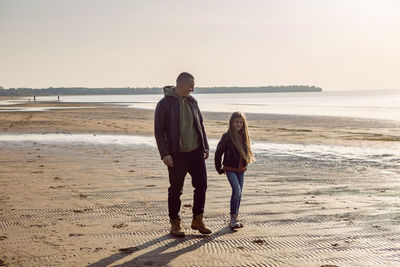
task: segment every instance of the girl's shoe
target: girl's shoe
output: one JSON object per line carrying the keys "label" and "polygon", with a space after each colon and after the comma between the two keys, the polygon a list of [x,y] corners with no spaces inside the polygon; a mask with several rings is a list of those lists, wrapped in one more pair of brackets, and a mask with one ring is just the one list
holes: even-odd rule
{"label": "girl's shoe", "polygon": [[237,219],[238,215],[236,215],[237,224],[238,224],[241,229],[243,227],[243,223]]}
{"label": "girl's shoe", "polygon": [[241,227],[239,223],[237,221],[237,214],[230,214],[230,221],[229,225],[231,229],[241,228],[239,227]]}

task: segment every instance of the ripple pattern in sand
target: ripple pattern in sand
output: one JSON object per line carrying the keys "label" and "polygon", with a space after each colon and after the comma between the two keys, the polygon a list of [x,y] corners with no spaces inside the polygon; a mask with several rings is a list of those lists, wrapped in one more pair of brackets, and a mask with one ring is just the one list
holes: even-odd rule
{"label": "ripple pattern in sand", "polygon": [[[240,217],[246,227],[233,232],[227,227],[229,206],[230,188],[225,177],[214,174],[212,160],[207,162],[209,173],[208,195],[205,220],[214,232],[206,237],[190,228],[191,219],[192,189],[189,178],[185,184],[181,211],[186,238],[177,239],[170,236],[166,200],[167,181],[165,168],[161,165],[156,151],[144,152],[139,149],[121,149],[113,146],[85,147],[78,151],[67,146],[53,147],[36,144],[37,154],[28,154],[27,160],[36,159],[36,166],[45,165],[42,175],[32,176],[28,170],[19,177],[11,175],[1,181],[7,186],[6,180],[15,183],[36,183],[43,188],[40,197],[52,207],[27,208],[22,205],[15,208],[7,208],[26,200],[17,198],[10,193],[1,199],[3,205],[0,211],[0,259],[10,265],[29,266],[196,266],[318,266],[330,264],[340,266],[371,266],[382,265],[395,266],[400,264],[399,246],[400,240],[398,221],[400,214],[394,193],[400,186],[399,181],[386,176],[378,170],[364,169],[357,173],[346,164],[313,161],[313,164],[298,164],[275,159],[262,159],[247,171]],[[16,151],[25,157],[31,149],[19,146]],[[57,167],[66,157],[71,164],[68,169]],[[148,165],[158,166],[146,172],[139,167]],[[9,162],[19,168],[32,168],[32,165],[21,166],[18,162]],[[0,153],[0,160],[5,161],[6,153],[3,149]],[[88,174],[85,180],[76,173],[84,171]]]}

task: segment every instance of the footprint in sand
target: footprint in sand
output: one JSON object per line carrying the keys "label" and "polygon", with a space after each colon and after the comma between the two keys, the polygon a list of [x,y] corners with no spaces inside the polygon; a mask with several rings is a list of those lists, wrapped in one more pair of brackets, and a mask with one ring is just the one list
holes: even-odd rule
{"label": "footprint in sand", "polygon": [[257,240],[253,240],[252,243],[260,245],[268,245],[268,244],[265,240],[259,239],[255,239]]}
{"label": "footprint in sand", "polygon": [[51,186],[48,188],[53,189],[65,188],[65,186]]}
{"label": "footprint in sand", "polygon": [[120,224],[117,223],[115,224],[111,227],[116,228],[123,228],[129,226],[127,224],[123,223],[118,223]]}
{"label": "footprint in sand", "polygon": [[82,199],[86,199],[88,196],[81,193],[80,195],[79,193],[79,198]]}
{"label": "footprint in sand", "polygon": [[67,236],[72,237],[77,237],[84,236],[84,234],[72,233]]}

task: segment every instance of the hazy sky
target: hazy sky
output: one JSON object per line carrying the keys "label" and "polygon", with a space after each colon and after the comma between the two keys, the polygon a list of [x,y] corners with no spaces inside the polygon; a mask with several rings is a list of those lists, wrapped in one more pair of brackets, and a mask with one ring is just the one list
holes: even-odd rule
{"label": "hazy sky", "polygon": [[147,87],[173,84],[178,73],[187,70],[196,76],[196,86],[316,85],[326,90],[400,89],[400,0],[203,0],[199,1],[163,0],[0,0],[0,87],[31,87],[35,88],[64,86],[103,87]]}

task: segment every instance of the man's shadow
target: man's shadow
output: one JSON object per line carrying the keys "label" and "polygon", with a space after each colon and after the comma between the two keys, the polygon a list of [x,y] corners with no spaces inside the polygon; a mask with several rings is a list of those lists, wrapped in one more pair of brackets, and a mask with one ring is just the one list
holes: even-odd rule
{"label": "man's shadow", "polygon": [[[166,243],[167,240],[172,240],[171,242],[163,245],[159,245],[157,248],[138,256],[127,262],[114,266],[142,266],[155,265],[164,266],[169,264],[173,259],[178,257],[183,254],[193,251],[218,237],[235,232],[229,227],[227,226],[209,235],[188,235],[184,238],[177,238],[173,237],[169,234],[167,234],[138,246],[119,249],[119,252],[92,264],[88,265],[88,267],[94,267],[107,266],[132,254],[141,250],[143,250],[158,243]],[[199,240],[186,247],[186,246],[179,250],[166,253],[163,252],[185,242],[192,243],[191,240]]]}

